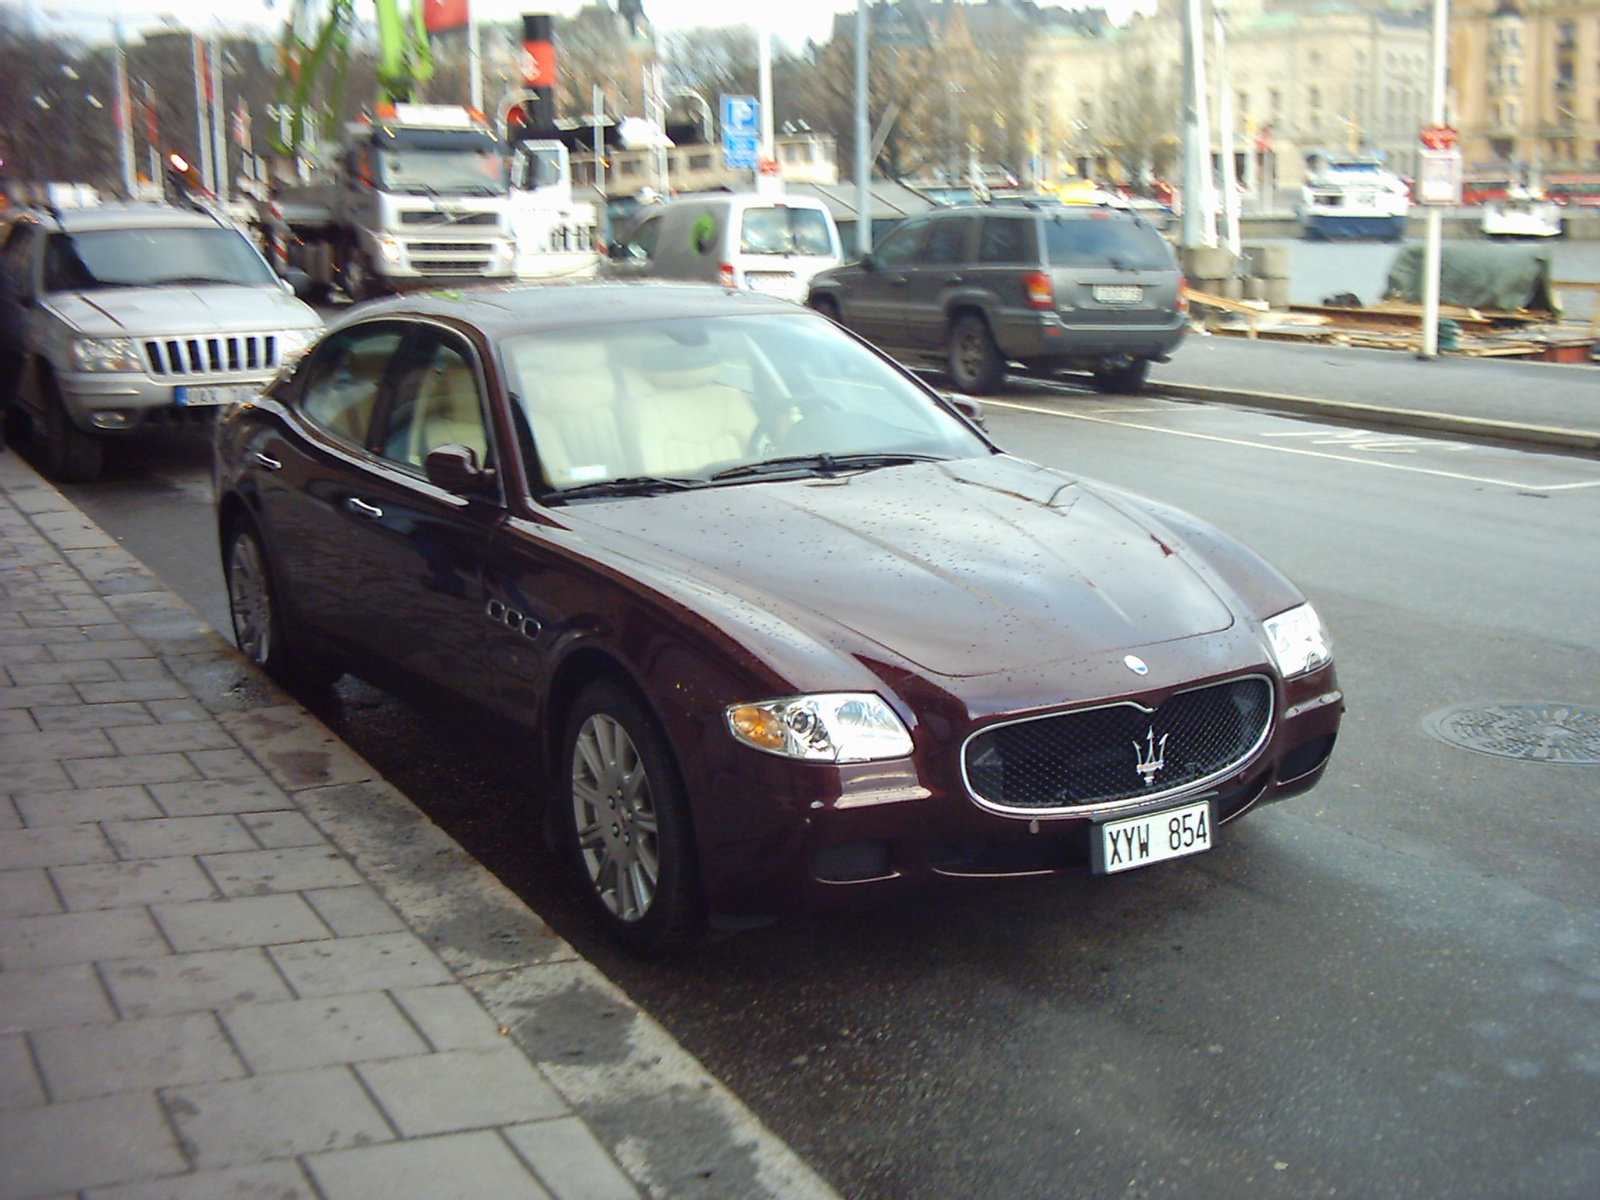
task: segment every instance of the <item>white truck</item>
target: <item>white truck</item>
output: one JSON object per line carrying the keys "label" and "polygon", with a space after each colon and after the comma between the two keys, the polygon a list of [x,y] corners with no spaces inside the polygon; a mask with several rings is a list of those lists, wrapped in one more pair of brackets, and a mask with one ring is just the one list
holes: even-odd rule
{"label": "white truck", "polygon": [[513,144],[510,163],[511,223],[517,247],[516,275],[526,281],[590,277],[596,273],[601,258],[596,204],[574,199],[567,146],[555,139],[523,139]]}
{"label": "white truck", "polygon": [[496,132],[476,114],[460,106],[398,103],[381,106],[370,122],[352,123],[328,160],[310,167],[307,178],[299,180],[300,164],[293,164],[291,178],[276,183],[258,209],[257,228],[267,251],[285,265],[304,270],[323,290],[337,283],[353,301],[397,291],[517,278],[517,243],[513,232],[505,146]]}

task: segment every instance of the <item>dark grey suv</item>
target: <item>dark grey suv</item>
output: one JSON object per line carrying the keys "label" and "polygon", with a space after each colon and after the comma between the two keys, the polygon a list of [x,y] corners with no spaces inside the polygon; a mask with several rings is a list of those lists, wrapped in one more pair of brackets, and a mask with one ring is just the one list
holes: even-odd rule
{"label": "dark grey suv", "polygon": [[863,260],[821,273],[812,280],[807,303],[894,355],[944,363],[957,389],[976,393],[995,389],[1010,363],[1040,375],[1066,369],[1092,372],[1098,387],[1131,392],[1142,387],[1151,361],[1165,361],[1183,338],[1188,315],[1179,268],[1172,248],[1144,218],[1122,208],[1039,204],[966,206],[935,210],[900,224]]}

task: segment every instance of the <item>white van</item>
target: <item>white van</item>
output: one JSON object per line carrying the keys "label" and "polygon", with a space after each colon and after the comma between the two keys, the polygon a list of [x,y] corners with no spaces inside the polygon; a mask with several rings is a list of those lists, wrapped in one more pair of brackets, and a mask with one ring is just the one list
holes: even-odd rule
{"label": "white van", "polygon": [[821,201],[807,197],[725,193],[708,193],[682,197],[640,210],[629,232],[612,245],[606,274],[620,278],[640,277],[700,281],[780,296],[798,303],[804,302],[812,275],[842,263],[841,243],[830,212]]}

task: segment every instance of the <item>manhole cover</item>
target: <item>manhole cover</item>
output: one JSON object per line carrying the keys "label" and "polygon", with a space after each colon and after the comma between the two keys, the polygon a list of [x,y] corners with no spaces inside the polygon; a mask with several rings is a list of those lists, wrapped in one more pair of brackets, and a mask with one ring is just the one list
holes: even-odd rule
{"label": "manhole cover", "polygon": [[1600,706],[1551,702],[1528,703],[1496,703],[1461,705],[1440,710],[1424,718],[1424,728],[1432,735],[1449,744],[1475,752],[1526,761],[1571,764],[1600,764]]}

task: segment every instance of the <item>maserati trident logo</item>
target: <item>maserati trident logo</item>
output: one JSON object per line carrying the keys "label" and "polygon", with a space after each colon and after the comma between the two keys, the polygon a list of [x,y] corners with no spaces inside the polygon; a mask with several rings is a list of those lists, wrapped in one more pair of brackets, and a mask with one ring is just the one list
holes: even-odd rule
{"label": "maserati trident logo", "polygon": [[1132,671],[1136,674],[1142,676],[1148,674],[1148,666],[1143,659],[1136,655],[1129,654],[1124,657],[1124,664]]}
{"label": "maserati trident logo", "polygon": [[1136,739],[1133,744],[1136,754],[1136,769],[1146,786],[1150,786],[1154,781],[1156,776],[1164,767],[1164,749],[1168,738],[1168,734],[1163,734],[1158,741],[1155,737],[1152,726],[1147,730],[1146,741],[1142,746]]}

